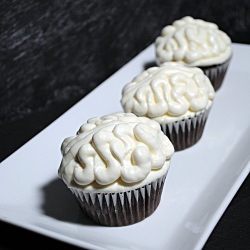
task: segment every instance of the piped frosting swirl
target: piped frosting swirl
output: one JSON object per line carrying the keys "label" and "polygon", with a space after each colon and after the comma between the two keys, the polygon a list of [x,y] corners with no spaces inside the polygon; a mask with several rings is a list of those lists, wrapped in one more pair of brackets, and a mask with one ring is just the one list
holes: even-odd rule
{"label": "piped frosting swirl", "polygon": [[155,42],[156,56],[156,60],[159,65],[165,62],[170,62],[168,61],[176,62],[180,61],[191,66],[208,66],[222,63],[229,59],[232,53],[231,40],[229,36],[224,32],[220,30],[216,24],[199,19],[195,19],[189,16],[187,16],[179,20],[174,21],[172,25],[165,26],[162,30],[161,36],[157,37]]}
{"label": "piped frosting swirl", "polygon": [[146,183],[145,179],[149,178],[148,183],[152,180],[150,176],[150,172],[156,172],[164,167],[167,169],[171,158],[174,152],[173,146],[169,139],[163,134],[158,123],[145,117],[137,117],[136,115],[128,113],[115,113],[99,117],[95,117],[90,119],[84,124],[80,128],[75,136],[69,137],[64,140],[61,147],[63,158],[58,171],[59,175],[68,186],[86,186],[90,185],[99,187],[104,186],[111,185],[115,183],[130,185],[143,181]]}
{"label": "piped frosting swirl", "polygon": [[214,96],[214,89],[208,77],[204,74],[202,70],[196,67],[188,67],[179,63],[172,63],[165,63],[158,67],[152,67],[146,70],[132,80],[123,87],[122,92],[121,104],[125,112],[130,112],[135,114],[138,116],[144,116],[162,122],[169,122],[190,117],[195,115],[195,113],[203,111],[211,106]]}

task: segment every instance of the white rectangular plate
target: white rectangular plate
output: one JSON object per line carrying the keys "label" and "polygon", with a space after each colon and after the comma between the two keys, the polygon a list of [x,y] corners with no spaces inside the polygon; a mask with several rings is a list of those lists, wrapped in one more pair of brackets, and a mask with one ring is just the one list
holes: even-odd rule
{"label": "white rectangular plate", "polygon": [[224,211],[249,172],[250,120],[250,80],[249,65],[250,45],[233,44],[233,58],[222,87],[216,94],[214,103],[202,137],[196,145],[188,149],[175,153],[165,184],[161,202],[155,213],[143,221],[130,226],[114,228],[96,225],[83,215],[71,193],[57,176],[58,168],[61,160],[60,147],[64,138],[75,134],[79,127],[90,117],[121,111],[120,100],[122,87],[154,61],[154,48],[152,44],[131,61],[70,109],[40,133],[1,163],[0,170],[0,219],[47,236],[84,248],[117,250],[126,249],[201,249]]}

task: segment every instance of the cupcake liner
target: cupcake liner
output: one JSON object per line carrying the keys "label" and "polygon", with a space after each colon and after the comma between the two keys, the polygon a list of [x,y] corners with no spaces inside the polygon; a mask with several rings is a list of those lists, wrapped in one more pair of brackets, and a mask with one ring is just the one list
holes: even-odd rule
{"label": "cupcake liner", "polygon": [[155,211],[158,206],[160,202],[163,188],[167,173],[153,182],[136,189],[128,191],[116,193],[88,193],[78,189],[70,188],[71,191],[76,198],[80,206],[85,214],[86,214],[97,223],[102,225],[109,226],[124,226],[133,224],[143,220],[149,216]]}
{"label": "cupcake liner", "polygon": [[207,67],[200,67],[203,71],[205,75],[209,78],[213,86],[215,91],[216,91],[220,88],[222,84],[228,68],[231,60],[231,58],[230,57],[227,61],[221,64],[217,65],[215,65]]}
{"label": "cupcake liner", "polygon": [[211,108],[210,108],[205,111],[194,116],[189,118],[177,121],[167,124],[160,124],[162,130],[168,137],[173,144],[176,152],[177,151],[183,150],[189,147],[190,147],[199,141],[203,133],[206,122]]}

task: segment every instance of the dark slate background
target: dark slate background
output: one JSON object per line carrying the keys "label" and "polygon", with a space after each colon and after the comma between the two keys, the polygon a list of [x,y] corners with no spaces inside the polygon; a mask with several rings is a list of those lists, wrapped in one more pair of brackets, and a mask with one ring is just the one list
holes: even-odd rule
{"label": "dark slate background", "polygon": [[[186,15],[214,22],[232,38],[232,42],[250,44],[250,0],[222,0],[218,1],[182,0],[148,1],[142,0],[99,0],[33,1],[29,0],[17,1],[0,1],[0,136],[1,140],[0,149],[0,162],[53,121],[122,66],[153,42],[164,26]],[[250,249],[250,199],[249,194],[250,178],[248,177],[233,200],[206,243],[204,250],[226,249],[231,250],[241,250]],[[17,249],[16,245],[23,248],[40,246],[41,247],[53,246],[62,249],[79,249],[69,245],[0,221],[0,230],[1,234],[0,249]],[[7,239],[10,235],[12,240]]]}

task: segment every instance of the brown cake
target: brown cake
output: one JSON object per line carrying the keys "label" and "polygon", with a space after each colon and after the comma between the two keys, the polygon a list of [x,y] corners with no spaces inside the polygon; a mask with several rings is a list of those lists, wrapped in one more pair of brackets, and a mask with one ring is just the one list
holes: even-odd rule
{"label": "brown cake", "polygon": [[189,67],[179,63],[174,63],[168,62],[156,67],[152,67],[146,70],[137,76],[130,82],[125,85],[122,90],[121,104],[125,112],[130,112],[142,117],[147,117],[158,122],[161,126],[162,130],[169,138],[173,144],[176,151],[183,150],[195,144],[202,136],[209,113],[211,109],[214,97],[214,89],[209,79],[199,67]]}
{"label": "brown cake", "polygon": [[159,65],[165,62],[180,62],[188,66],[200,67],[209,78],[216,92],[221,87],[232,57],[232,45],[230,37],[226,33],[219,29],[216,24],[199,19],[195,19],[189,16],[185,17],[175,21],[170,25],[165,26],[162,30],[161,35],[157,37],[155,42],[156,60],[157,64]]}
{"label": "brown cake", "polygon": [[97,223],[101,225],[110,226],[123,226],[133,224],[142,221],[151,215],[156,209],[160,202],[163,188],[170,164],[170,161],[174,153],[174,147],[168,138],[161,130],[160,126],[157,122],[145,117],[137,117],[136,115],[127,113],[115,113],[99,117],[95,117],[90,119],[82,125],[75,136],[69,137],[64,140],[61,147],[62,155],[62,160],[58,171],[58,175],[64,182],[77,200],[84,213]]}

